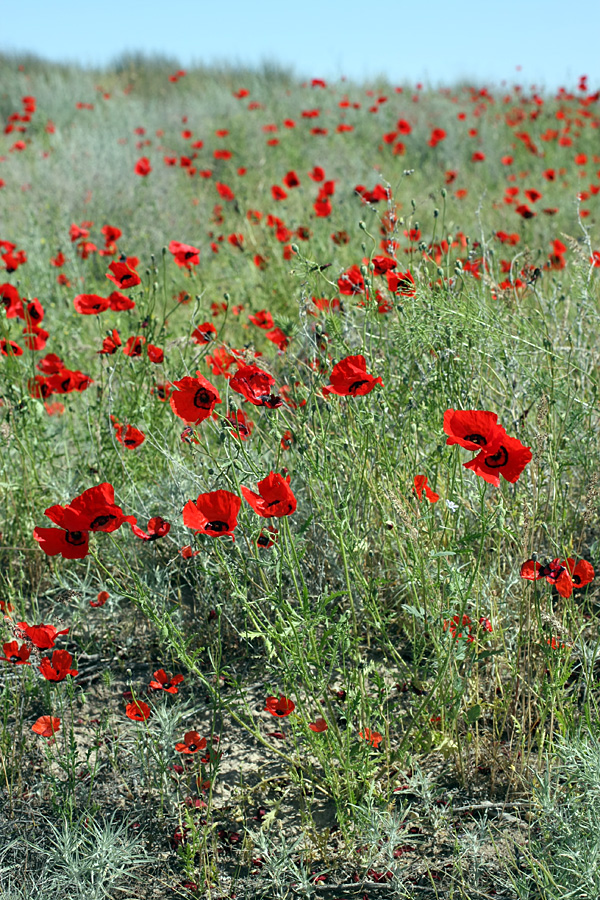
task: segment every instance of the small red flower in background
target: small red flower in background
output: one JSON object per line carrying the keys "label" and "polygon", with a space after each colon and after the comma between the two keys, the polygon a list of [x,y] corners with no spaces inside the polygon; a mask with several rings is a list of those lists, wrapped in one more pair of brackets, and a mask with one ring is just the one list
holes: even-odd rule
{"label": "small red flower in background", "polygon": [[207,744],[206,738],[202,738],[196,731],[189,731],[184,736],[184,741],[176,744],[175,749],[179,752],[187,754],[194,754],[206,748]]}
{"label": "small red flower in background", "polygon": [[278,533],[278,529],[268,526],[262,529],[256,541],[256,546],[262,549],[267,549],[274,545],[277,540]]}
{"label": "small red flower in background", "polygon": [[[469,643],[474,641],[474,637],[471,632],[472,632],[473,623],[471,618],[465,614],[461,618],[459,615],[455,615],[451,620],[445,620],[443,625],[444,631],[449,631],[455,641],[464,637]],[[464,635],[462,631],[457,631],[461,626],[465,631]]]}
{"label": "small red flower in background", "polygon": [[150,708],[144,701],[135,701],[127,704],[125,712],[127,717],[134,721],[145,721],[150,718],[151,714]]}
{"label": "small red flower in background", "polygon": [[236,437],[243,441],[247,440],[250,436],[254,428],[254,422],[247,417],[245,413],[241,410],[236,411],[232,410],[227,415],[226,420],[230,425],[232,434]]}
{"label": "small red flower in background", "polygon": [[128,289],[140,284],[141,280],[135,269],[128,264],[128,261],[114,261],[110,263],[109,270],[106,274],[107,278],[115,283],[120,290]]}
{"label": "small red flower in background", "polygon": [[208,418],[212,413],[216,404],[221,403],[220,396],[216,388],[198,371],[196,377],[187,376],[173,384],[178,389],[172,393],[169,400],[172,409],[175,414],[188,424],[198,424]]}
{"label": "small red flower in background", "polygon": [[325,396],[332,393],[342,396],[362,396],[367,394],[378,384],[383,385],[382,378],[370,375],[366,370],[366,361],[362,355],[345,357],[334,366],[330,378],[330,384],[322,389]]}
{"label": "small red flower in background", "polygon": [[134,170],[135,174],[140,176],[145,177],[152,171],[152,168],[149,159],[146,157],[142,157],[135,163]]}
{"label": "small red flower in background", "polygon": [[108,601],[110,594],[106,591],[99,592],[95,601],[91,600],[89,602],[91,607],[101,607]]}
{"label": "small red flower in background", "polygon": [[141,445],[145,440],[145,434],[140,430],[130,424],[124,425],[113,420],[113,426],[115,433],[116,440],[128,449],[135,449]]}
{"label": "small red flower in background", "polygon": [[200,251],[198,248],[182,243],[178,241],[172,240],[169,245],[169,251],[173,254],[175,263],[180,267],[191,270],[192,265],[198,265]]}
{"label": "small red flower in background", "polygon": [[118,291],[112,291],[108,298],[110,309],[114,311],[126,311],[135,308],[135,301]]}
{"label": "small red flower in background", "polygon": [[291,430],[286,430],[282,436],[280,441],[280,445],[283,450],[290,450],[293,443],[293,436]]}
{"label": "small red flower in background", "polygon": [[368,728],[364,728],[363,730],[359,732],[359,737],[372,745],[372,747],[376,749],[381,742],[383,738],[381,734]]}
{"label": "small red flower in background", "polygon": [[215,537],[226,535],[234,537],[233,532],[237,525],[237,519],[241,505],[241,499],[236,495],[224,489],[199,495],[196,501],[188,501],[183,510],[183,523],[198,532]]}
{"label": "small red flower in background", "polygon": [[55,734],[60,730],[61,719],[49,716],[40,716],[32,727],[32,731],[40,736],[48,738],[53,742]]}
{"label": "small red flower in background", "polygon": [[386,273],[387,284],[389,289],[392,293],[407,297],[412,297],[416,296],[416,285],[411,272],[407,270],[406,272],[391,272]]}
{"label": "small red flower in background", "polygon": [[146,340],[144,336],[132,336],[128,338],[122,352],[131,358],[141,357]]}
{"label": "small red flower in background", "polygon": [[248,320],[259,328],[263,328],[267,331],[274,326],[273,317],[267,309],[259,309],[259,311],[252,316],[248,316]]}
{"label": "small red flower in background", "polygon": [[431,503],[435,503],[439,500],[440,496],[432,490],[428,485],[428,480],[426,475],[418,475],[414,477],[414,489],[420,501],[424,492],[427,500]]}
{"label": "small red flower in background", "polygon": [[73,301],[75,309],[80,315],[92,315],[99,314],[107,310],[110,305],[109,299],[93,294],[82,294],[76,296]]}
{"label": "small red flower in background", "polygon": [[15,341],[3,339],[0,342],[0,355],[7,356],[20,356],[23,354],[23,350]]}
{"label": "small red flower in background", "polygon": [[167,693],[172,694],[178,694],[178,685],[184,681],[184,677],[180,674],[176,675],[167,675],[164,669],[160,669],[153,673],[154,679],[150,681],[149,686],[155,690],[163,690]]}
{"label": "small red flower in background", "polygon": [[190,559],[195,556],[199,554],[200,550],[192,551],[191,545],[187,545],[181,548],[180,553],[183,559]]}
{"label": "small red flower in background", "polygon": [[54,647],[56,637],[69,633],[69,628],[59,631],[52,625],[41,624],[38,626],[30,626],[25,622],[18,622],[17,626],[26,636],[33,645],[41,650],[50,649]]}
{"label": "small red flower in background", "polygon": [[493,633],[493,628],[490,619],[486,617],[481,616],[479,620],[479,624],[482,629],[490,633]]}
{"label": "small red flower in background", "polygon": [[275,383],[275,379],[268,373],[254,365],[244,365],[239,367],[237,371],[230,381],[230,388],[243,396],[253,405],[274,408],[281,406],[283,402],[279,396],[271,394],[271,389]]}
{"label": "small red flower in background", "polygon": [[338,287],[341,294],[348,296],[364,293],[365,288],[363,275],[357,265],[354,265],[341,275],[338,280]]}
{"label": "small red flower in background", "polygon": [[164,353],[163,349],[149,343],[146,348],[148,357],[153,364],[159,364],[163,363],[164,359]]}
{"label": "small red flower in background", "polygon": [[171,527],[170,523],[166,522],[162,517],[156,516],[149,520],[146,533],[134,523],[131,527],[135,535],[144,541],[153,541],[166,536],[169,532]]}
{"label": "small red flower in background", "polygon": [[280,517],[291,515],[296,509],[297,501],[289,485],[290,479],[289,474],[285,479],[278,473],[271,472],[268,476],[257,484],[259,493],[252,491],[245,486],[241,486],[241,491],[244,498],[259,516],[266,517]]}
{"label": "small red flower in background", "polygon": [[0,656],[0,659],[18,665],[28,665],[32,664],[28,661],[31,653],[31,648],[24,642],[19,648],[18,641],[12,641],[3,644],[3,650],[4,656]]}
{"label": "small red flower in background", "polygon": [[321,733],[325,732],[328,728],[328,723],[322,718],[318,718],[314,723],[310,723],[309,727],[313,732],[317,733]]}
{"label": "small red flower in background", "polygon": [[72,654],[65,650],[60,649],[53,652],[51,660],[47,657],[42,658],[39,666],[39,670],[45,679],[49,681],[59,682],[62,681],[69,675],[73,677],[77,676],[79,670],[72,670],[71,667],[73,660]]}
{"label": "small red flower in background", "polygon": [[277,717],[286,717],[295,709],[295,705],[293,701],[282,695],[279,698],[272,696],[266,698],[266,703],[265,710]]}
{"label": "small red flower in background", "polygon": [[281,352],[285,351],[290,342],[290,338],[283,332],[281,328],[278,327],[266,332],[267,339],[276,345]]}
{"label": "small red flower in background", "polygon": [[191,340],[198,344],[207,344],[215,338],[217,334],[217,329],[212,323],[206,322],[196,327],[196,328],[191,335]]}
{"label": "small red flower in background", "polygon": [[119,333],[117,329],[113,329],[109,335],[103,339],[103,345],[101,350],[96,352],[100,355],[111,355],[115,353],[118,347],[122,346],[122,342]]}

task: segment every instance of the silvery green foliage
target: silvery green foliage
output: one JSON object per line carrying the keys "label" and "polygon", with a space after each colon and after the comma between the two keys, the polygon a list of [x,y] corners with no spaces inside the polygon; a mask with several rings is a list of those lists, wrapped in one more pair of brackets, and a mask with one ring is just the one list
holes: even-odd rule
{"label": "silvery green foliage", "polygon": [[140,869],[149,865],[151,859],[143,849],[140,836],[132,834],[128,823],[118,823],[114,816],[103,821],[84,816],[72,824],[65,821],[58,825],[48,820],[40,830],[40,838],[34,841],[24,837],[16,838],[3,847],[0,853],[0,900],[41,900],[53,895],[76,900],[109,900],[130,888],[140,877]]}
{"label": "silvery green foliage", "polygon": [[596,900],[600,895],[600,741],[595,737],[587,736],[561,740],[557,748],[558,761],[538,779],[534,789],[536,804],[529,845],[515,851],[511,878],[519,899],[538,897],[548,900]]}

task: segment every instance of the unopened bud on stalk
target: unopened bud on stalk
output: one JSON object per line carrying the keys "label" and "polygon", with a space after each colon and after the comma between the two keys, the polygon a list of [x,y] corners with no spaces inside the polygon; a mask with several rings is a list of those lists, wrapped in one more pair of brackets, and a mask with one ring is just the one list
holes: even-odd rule
{"label": "unopened bud on stalk", "polygon": [[447,195],[447,193],[446,188],[442,188],[441,191],[441,195],[443,199],[445,199]]}
{"label": "unopened bud on stalk", "polygon": [[361,274],[364,276],[367,276],[368,274],[368,269],[366,265],[362,264],[360,267]]}
{"label": "unopened bud on stalk", "polygon": [[358,224],[359,224],[359,228],[364,231],[366,231],[366,225],[363,220],[360,220]]}
{"label": "unopened bud on stalk", "polygon": [[411,205],[413,209],[413,211],[416,210],[416,203],[414,199],[411,199]]}
{"label": "unopened bud on stalk", "polygon": [[433,214],[434,218],[437,218],[439,215],[439,209],[435,208],[434,207]]}
{"label": "unopened bud on stalk", "polygon": [[297,244],[293,243],[292,245],[291,243],[291,248],[294,254],[299,254],[299,248]]}
{"label": "unopened bud on stalk", "polygon": [[225,292],[223,296],[225,301],[228,303],[230,299],[230,294],[227,292]]}
{"label": "unopened bud on stalk", "polygon": [[164,257],[167,253],[167,247],[165,246],[163,246],[162,250],[162,254]]}

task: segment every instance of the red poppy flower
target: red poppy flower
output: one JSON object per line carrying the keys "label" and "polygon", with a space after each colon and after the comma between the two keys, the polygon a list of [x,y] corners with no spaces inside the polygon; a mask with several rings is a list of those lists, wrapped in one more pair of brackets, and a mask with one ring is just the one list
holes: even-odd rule
{"label": "red poppy flower", "polygon": [[152,168],[149,159],[146,157],[142,157],[135,163],[134,170],[135,174],[140,176],[145,177],[152,171]]}
{"label": "red poppy flower", "polygon": [[140,722],[145,721],[150,718],[151,714],[150,708],[144,701],[135,701],[127,704],[125,712],[127,717],[134,721],[138,721]]}
{"label": "red poppy flower", "polygon": [[439,499],[439,494],[435,493],[428,485],[428,480],[426,475],[418,475],[414,477],[414,488],[419,500],[421,500],[424,491],[427,500],[431,503],[436,503]]}
{"label": "red poppy flower", "polygon": [[224,489],[198,495],[197,501],[188,501],[183,510],[183,523],[197,532],[207,534],[214,537],[229,535],[234,537],[233,532],[237,525],[237,519],[241,505],[241,499],[236,495]]}
{"label": "red poppy flower", "polygon": [[190,336],[192,341],[201,345],[210,343],[217,335],[217,329],[212,323],[206,322],[197,327]]}
{"label": "red poppy flower", "polygon": [[25,319],[25,314],[23,304],[18,292],[14,286],[8,283],[5,283],[0,286],[0,303],[4,306],[7,318],[17,318]]}
{"label": "red poppy flower", "polygon": [[229,202],[233,201],[235,199],[235,195],[231,188],[225,184],[218,182],[216,182],[215,186],[220,196],[225,200]]}
{"label": "red poppy flower", "polygon": [[20,647],[19,646],[17,640],[2,644],[4,656],[0,656],[0,659],[18,665],[30,665],[29,658],[31,653],[31,649],[26,643],[22,643]]}
{"label": "red poppy flower", "polygon": [[169,401],[173,412],[184,421],[189,424],[198,424],[209,417],[217,404],[222,402],[219,393],[213,385],[197,371],[196,378],[187,376],[173,384],[178,389],[171,394]]}
{"label": "red poppy flower", "polygon": [[15,341],[4,339],[0,340],[0,355],[7,356],[20,356],[23,354],[23,350]]}
{"label": "red poppy flower", "polygon": [[178,694],[178,685],[184,681],[184,677],[180,674],[176,675],[167,675],[164,669],[160,669],[153,673],[154,679],[150,681],[149,686],[155,690],[163,690],[167,693],[172,694]]}
{"label": "red poppy flower", "polygon": [[528,559],[522,566],[520,572],[521,577],[531,580],[538,580],[544,577],[548,583],[556,587],[558,593],[563,597],[567,598],[571,596],[573,588],[573,582],[570,574],[564,562],[556,558],[542,566],[540,563]]}
{"label": "red poppy flower", "polygon": [[166,536],[169,532],[171,527],[170,523],[166,522],[162,517],[156,516],[149,520],[146,533],[140,527],[135,524],[131,526],[132,530],[137,537],[146,541],[153,541]]}
{"label": "red poppy flower", "polygon": [[207,744],[206,738],[202,738],[196,731],[190,731],[184,735],[184,741],[176,744],[175,749],[179,752],[187,754],[194,754],[206,748]]}
{"label": "red poppy flower", "polygon": [[409,270],[405,272],[388,272],[386,276],[389,290],[393,293],[408,297],[412,297],[416,296],[416,286],[412,275]]}
{"label": "red poppy flower", "polygon": [[325,732],[328,728],[328,723],[322,718],[318,718],[314,723],[310,723],[309,727],[313,732],[317,733],[321,733]]}
{"label": "red poppy flower", "polygon": [[300,186],[300,181],[295,171],[291,170],[284,177],[283,181],[287,188],[291,189]]}
{"label": "red poppy flower", "polygon": [[575,588],[580,588],[591,582],[595,576],[594,568],[587,560],[579,560],[576,565],[573,558],[566,558],[565,564],[570,573]]}
{"label": "red poppy flower", "polygon": [[172,240],[169,245],[169,251],[173,254],[175,263],[180,267],[191,270],[192,265],[198,265],[200,250],[197,248],[178,241]]}
{"label": "red poppy flower", "polygon": [[122,290],[132,288],[141,283],[141,280],[135,269],[130,266],[127,261],[112,261],[109,266],[110,271],[106,273],[106,277],[114,283]]}
{"label": "red poppy flower", "polygon": [[286,717],[295,709],[295,705],[293,701],[282,695],[278,698],[273,696],[266,697],[266,703],[265,710],[277,717]]}
{"label": "red poppy flower", "polygon": [[338,286],[339,290],[343,295],[350,296],[363,293],[365,288],[363,276],[358,266],[354,265],[342,274],[338,280]]}
{"label": "red poppy flower", "polygon": [[76,296],[73,301],[76,311],[83,315],[93,315],[101,313],[108,309],[110,305],[110,300],[95,294],[82,294]]}
{"label": "red poppy flower", "polygon": [[36,326],[32,326],[23,330],[24,341],[28,349],[36,351],[44,349],[49,335],[47,331]]}
{"label": "red poppy flower", "polygon": [[128,449],[135,449],[141,445],[145,440],[146,436],[142,431],[130,424],[124,425],[114,421],[115,434],[116,440]]}
{"label": "red poppy flower", "polygon": [[26,636],[32,644],[40,650],[53,649],[56,637],[69,633],[69,628],[65,629],[61,631],[57,631],[55,627],[51,625],[40,624],[39,626],[30,626],[25,622],[18,622],[17,626]]}
{"label": "red poppy flower", "polygon": [[448,436],[446,443],[450,445],[458,444],[467,450],[478,451],[484,446],[487,453],[495,451],[505,434],[504,430],[497,422],[498,415],[489,411],[475,410],[461,410],[447,409],[444,414],[443,430]]}
{"label": "red poppy flower", "polygon": [[274,328],[274,323],[272,315],[268,310],[264,309],[248,317],[250,322],[262,329],[267,330]]}
{"label": "red poppy flower", "polygon": [[113,291],[108,298],[110,309],[114,311],[126,311],[135,308],[135,301],[118,291]]}
{"label": "red poppy flower", "polygon": [[149,343],[146,348],[148,357],[152,363],[157,364],[161,364],[164,360],[164,353],[163,349]]}
{"label": "red poppy flower", "polygon": [[366,372],[366,361],[362,355],[345,357],[333,367],[330,378],[330,384],[322,389],[325,396],[332,393],[342,396],[362,396],[368,394],[377,384],[384,385],[381,377],[374,377]]}
{"label": "red poppy flower", "polygon": [[464,464],[466,468],[471,469],[479,476],[495,486],[499,486],[499,474],[511,483],[515,483],[527,464],[532,460],[532,454],[530,448],[525,446],[517,439],[504,434],[494,452],[487,448],[483,450],[472,460]]}
{"label": "red poppy flower", "polygon": [[103,339],[103,345],[101,350],[96,352],[101,355],[106,354],[111,355],[115,353],[118,347],[123,345],[119,333],[117,329],[113,329],[109,335]]}
{"label": "red poppy flower", "polygon": [[132,358],[140,357],[143,351],[143,347],[146,341],[145,337],[141,336],[130,336],[122,350],[124,354]]}
{"label": "red poppy flower", "polygon": [[252,404],[258,406],[265,406],[272,408],[282,405],[281,399],[270,392],[275,382],[274,378],[268,373],[254,365],[242,365],[231,379],[230,384],[231,389],[242,395]]}
{"label": "red poppy flower", "polygon": [[132,516],[125,516],[121,508],[114,503],[114,488],[107,482],[85,491],[66,506],[55,505],[45,510],[45,514],[63,530],[38,527],[34,529],[34,539],[39,542],[42,550],[49,555],[61,554],[63,558],[72,559],[84,558],[88,552],[88,531],[100,531],[111,532],[117,529],[125,522],[135,525],[136,519]]}
{"label": "red poppy flower", "polygon": [[89,603],[91,607],[97,608],[102,606],[106,603],[110,596],[107,591],[100,591],[97,596],[96,601],[90,600]]}
{"label": "red poppy flower", "polygon": [[381,734],[368,728],[364,728],[363,730],[359,732],[359,737],[367,742],[371,744],[372,747],[376,749],[383,738]]}
{"label": "red poppy flower", "polygon": [[55,257],[50,259],[50,264],[54,267],[60,268],[65,264],[66,258],[62,252],[63,251],[59,251]]}
{"label": "red poppy flower", "polygon": [[40,662],[39,670],[45,679],[49,681],[58,682],[63,681],[68,674],[73,677],[77,676],[79,670],[72,670],[71,665],[73,661],[72,655],[66,650],[59,649],[53,652],[51,660],[47,657],[43,657]]}
{"label": "red poppy flower", "polygon": [[54,739],[54,735],[59,731],[61,719],[49,716],[40,716],[32,727],[32,731],[39,735],[47,738]]}
{"label": "red poppy flower", "polygon": [[228,351],[225,347],[217,347],[212,356],[206,356],[206,362],[215,376],[220,375],[230,378],[229,368],[235,360],[235,356]]}
{"label": "red poppy flower", "polygon": [[287,194],[285,190],[284,190],[278,185],[273,185],[271,188],[271,195],[275,201],[281,201],[287,198]]}
{"label": "red poppy flower", "polygon": [[232,434],[244,442],[250,436],[254,427],[254,422],[247,417],[245,413],[241,410],[236,411],[232,410],[227,414],[226,421],[230,424]]}
{"label": "red poppy flower", "polygon": [[64,368],[52,375],[46,380],[51,393],[64,394],[76,391],[81,392],[87,389],[92,382],[91,378],[76,370],[75,371]]}
{"label": "red poppy flower", "polygon": [[283,352],[288,346],[290,342],[290,338],[283,332],[281,328],[278,327],[266,332],[266,338],[278,347],[279,351]]}
{"label": "red poppy flower", "polygon": [[297,501],[289,485],[290,479],[289,474],[285,479],[279,473],[269,472],[271,473],[257,484],[259,494],[243,486],[241,488],[242,495],[257,514],[265,518],[274,517],[280,518],[292,514],[296,509]]}
{"label": "red poppy flower", "polygon": [[89,551],[89,535],[88,531],[70,530],[63,531],[59,529],[51,528],[35,527],[33,534],[34,539],[38,542],[42,551],[47,555],[52,556],[60,555],[65,559],[81,559],[86,557]]}
{"label": "red poppy flower", "polygon": [[262,529],[256,541],[256,546],[262,549],[267,549],[274,545],[277,540],[278,533],[278,529],[271,526],[268,526]]}

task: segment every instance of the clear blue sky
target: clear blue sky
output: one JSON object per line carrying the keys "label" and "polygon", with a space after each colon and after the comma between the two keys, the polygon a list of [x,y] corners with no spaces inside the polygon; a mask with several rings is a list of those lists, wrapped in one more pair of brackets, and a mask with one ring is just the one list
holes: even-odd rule
{"label": "clear blue sky", "polygon": [[29,50],[49,59],[95,64],[105,63],[122,51],[139,50],[176,55],[184,67],[196,62],[239,62],[253,64],[272,59],[292,66],[300,76],[335,78],[343,75],[358,79],[384,73],[393,81],[425,81],[436,85],[465,77],[478,81],[536,83],[553,88],[587,73],[591,89],[600,86],[600,0],[483,0],[464,2],[453,0],[392,0],[377,3],[367,0],[140,0],[111,3],[81,0],[0,0],[0,50]]}

